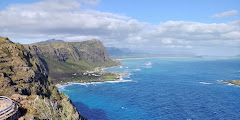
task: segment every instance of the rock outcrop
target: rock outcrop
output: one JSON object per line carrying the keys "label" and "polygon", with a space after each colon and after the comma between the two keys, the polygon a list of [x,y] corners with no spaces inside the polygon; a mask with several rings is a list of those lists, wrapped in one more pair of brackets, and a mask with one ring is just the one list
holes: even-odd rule
{"label": "rock outcrop", "polygon": [[15,100],[19,107],[21,114],[21,119],[53,119],[58,120],[62,119],[67,120],[71,120],[84,119],[77,111],[73,105],[68,97],[58,91],[58,89],[51,83],[47,73],[43,66],[38,59],[33,56],[24,46],[18,43],[13,43],[7,38],[0,37],[0,95],[8,96]]}
{"label": "rock outcrop", "polygon": [[33,44],[25,45],[26,48],[31,51],[32,54],[40,56],[44,56],[50,59],[57,61],[65,61],[69,60],[76,61],[85,60],[89,60],[93,62],[101,62],[110,61],[111,59],[108,55],[108,54],[104,46],[100,41],[94,40],[88,40],[90,41],[78,42],[61,42],[45,44]]}
{"label": "rock outcrop", "polygon": [[37,43],[24,45],[26,49],[28,49],[31,53],[33,55],[37,58],[38,58],[42,65],[45,66],[45,69],[49,74],[51,78],[54,83],[66,82],[70,81],[76,77],[81,78],[82,73],[83,73],[88,70],[94,70],[95,67],[107,67],[114,66],[120,64],[118,61],[115,61],[110,58],[104,46],[100,41],[96,40],[87,40],[89,41],[77,42],[61,42],[42,44]]}

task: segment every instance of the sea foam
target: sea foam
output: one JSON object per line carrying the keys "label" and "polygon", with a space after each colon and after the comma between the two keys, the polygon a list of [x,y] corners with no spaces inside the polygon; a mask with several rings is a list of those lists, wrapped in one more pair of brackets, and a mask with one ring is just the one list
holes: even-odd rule
{"label": "sea foam", "polygon": [[133,69],[133,71],[141,71],[141,69]]}
{"label": "sea foam", "polygon": [[135,82],[131,80],[125,80],[121,78],[119,80],[111,81],[98,82],[94,82],[82,83],[69,82],[68,84],[58,86],[58,89],[62,91],[64,91],[66,86],[76,85],[80,85],[88,87],[88,85],[92,85],[97,86],[99,84],[110,83],[114,83],[129,82]]}
{"label": "sea foam", "polygon": [[200,82],[198,83],[205,84],[211,84],[213,83],[204,82]]}

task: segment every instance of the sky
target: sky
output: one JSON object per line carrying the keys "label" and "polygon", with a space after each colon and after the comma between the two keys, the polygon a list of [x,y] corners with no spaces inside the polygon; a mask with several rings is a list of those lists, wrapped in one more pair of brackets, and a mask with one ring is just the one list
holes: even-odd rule
{"label": "sky", "polygon": [[55,0],[0,0],[0,36],[7,37],[16,42],[24,44],[28,44],[49,39],[59,39],[71,42],[76,42],[94,39],[100,40],[105,46],[109,47],[128,48],[134,51],[147,52],[157,54],[188,54],[203,55],[226,56],[231,56],[240,54],[240,1],[238,0],[140,0]]}

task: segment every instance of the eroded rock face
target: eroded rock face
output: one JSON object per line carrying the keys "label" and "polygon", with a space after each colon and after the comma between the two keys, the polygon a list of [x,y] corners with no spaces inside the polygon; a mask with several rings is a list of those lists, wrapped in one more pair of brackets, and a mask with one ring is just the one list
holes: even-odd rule
{"label": "eroded rock face", "polygon": [[15,100],[19,105],[22,110],[22,118],[47,119],[76,119],[84,118],[80,116],[76,109],[71,102],[65,95],[60,93],[56,87],[49,81],[48,75],[44,68],[40,63],[38,59],[32,56],[32,55],[25,47],[18,43],[13,43],[7,38],[0,37],[0,95],[8,96]]}
{"label": "eroded rock face", "polygon": [[[1,69],[0,71],[1,75],[0,90],[0,94],[6,95],[8,96],[14,93],[18,93],[20,94],[27,95],[36,94],[44,96],[48,96],[49,91],[48,88],[50,84],[48,80],[48,77],[43,68],[39,63],[38,59],[34,58],[21,44],[15,44],[13,43],[9,40],[5,38],[0,38],[0,57],[1,55],[0,62]],[[42,90],[46,90],[46,93],[40,92],[38,92]]]}
{"label": "eroded rock face", "polygon": [[41,56],[41,55],[56,61],[63,61],[70,60],[74,61],[85,60],[89,60],[93,62],[102,62],[111,60],[111,58],[109,57],[107,52],[104,46],[100,41],[94,40],[88,40],[90,41],[78,42],[60,42],[48,44],[35,44],[25,45],[26,48],[31,51],[32,54],[36,55]]}
{"label": "eroded rock face", "polygon": [[[40,44],[38,43],[34,44],[24,45],[26,49],[28,49],[34,57],[38,58],[40,62],[51,78],[51,80],[55,83],[67,82],[70,81],[76,77],[81,78],[83,73],[87,71],[92,70],[97,67],[108,67],[117,65],[122,64],[119,62],[111,59],[108,54],[104,46],[100,41],[94,40],[87,40],[89,41],[79,42],[60,42],[52,43]],[[77,74],[77,76],[73,76],[73,74]]]}

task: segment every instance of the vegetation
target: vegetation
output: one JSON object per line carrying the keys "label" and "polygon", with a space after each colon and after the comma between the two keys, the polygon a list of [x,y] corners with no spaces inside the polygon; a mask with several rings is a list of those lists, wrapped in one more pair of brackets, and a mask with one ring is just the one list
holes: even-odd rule
{"label": "vegetation", "polygon": [[21,114],[21,119],[65,119],[69,120],[86,119],[79,115],[76,109],[72,104],[70,100],[64,94],[60,93],[56,87],[52,84],[50,79],[46,73],[47,73],[42,65],[39,60],[31,55],[31,53],[20,44],[16,44],[5,38],[0,37],[0,95],[8,96],[15,100],[18,103]]}
{"label": "vegetation", "polygon": [[[112,66],[118,65],[121,63],[120,62],[112,60],[108,55],[108,54],[105,48],[100,41],[94,40],[88,40],[90,41],[78,42],[58,42],[46,44],[37,44],[25,45],[26,48],[30,50],[33,55],[37,56],[42,63],[45,67],[54,83],[64,83],[76,80],[79,81],[93,81],[90,79],[100,79],[104,78],[102,75],[95,78],[90,77],[88,76],[84,76],[83,73],[87,71],[93,71],[96,67],[100,67],[104,68]],[[110,81],[110,77],[106,77],[105,79],[108,78]]]}
{"label": "vegetation", "polygon": [[[65,119],[70,120],[81,119],[85,119],[84,117],[80,116],[76,109],[72,104],[68,97],[58,91],[57,87],[51,82],[58,83],[63,83],[71,81],[76,82],[105,81],[114,80],[123,75],[118,73],[104,72],[101,67],[108,67],[118,65],[120,62],[114,61],[110,58],[101,42],[94,40],[77,43],[68,43],[62,42],[49,44],[33,45],[26,45],[24,46],[18,43],[16,44],[5,38],[0,37],[0,95],[4,95],[12,98],[18,103],[21,111],[22,119]],[[97,70],[96,67],[100,67]]]}
{"label": "vegetation", "polygon": [[[56,83],[63,83],[76,81],[84,81],[82,82],[91,81],[97,81],[95,80],[99,78],[97,77],[95,77],[83,76],[83,73],[87,71],[91,71],[98,67],[102,67],[104,68],[116,65],[116,62],[112,61],[100,62],[93,62],[89,60],[85,60],[75,61],[67,60],[66,62],[60,61],[54,61],[43,56],[40,58],[43,58],[46,62],[49,70],[50,76],[51,77],[53,82]],[[114,80],[118,75],[113,74],[114,77],[115,78],[110,80]],[[103,75],[106,76],[108,75]]]}
{"label": "vegetation", "polygon": [[2,50],[6,55],[7,53],[7,55],[9,58],[12,57],[12,56],[7,47],[3,47]]}
{"label": "vegetation", "polygon": [[[101,82],[108,81],[112,81],[116,80],[125,75],[124,73],[107,72],[104,72],[104,73],[98,76],[89,76],[89,74],[87,75],[83,75],[80,77],[76,77],[72,79],[67,81],[68,82],[62,82],[59,84],[65,84],[69,82],[77,82],[81,83],[94,82]],[[98,73],[92,73],[95,75]]]}

